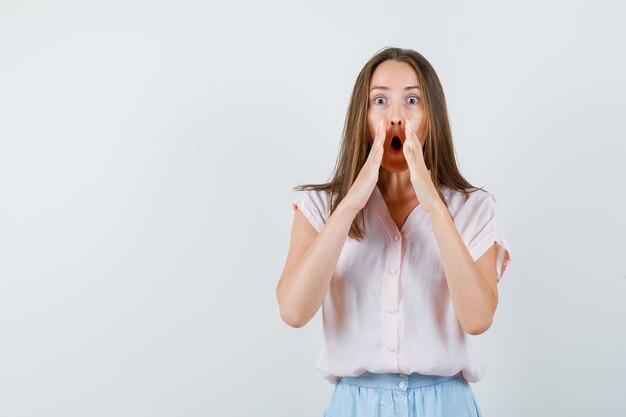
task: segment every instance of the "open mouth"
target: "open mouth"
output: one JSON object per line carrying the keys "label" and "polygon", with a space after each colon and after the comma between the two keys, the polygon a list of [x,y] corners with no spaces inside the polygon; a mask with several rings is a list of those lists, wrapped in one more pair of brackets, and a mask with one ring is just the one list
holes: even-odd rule
{"label": "open mouth", "polygon": [[402,149],[403,143],[401,140],[398,136],[394,136],[391,141],[391,145],[392,149],[396,151],[400,151]]}

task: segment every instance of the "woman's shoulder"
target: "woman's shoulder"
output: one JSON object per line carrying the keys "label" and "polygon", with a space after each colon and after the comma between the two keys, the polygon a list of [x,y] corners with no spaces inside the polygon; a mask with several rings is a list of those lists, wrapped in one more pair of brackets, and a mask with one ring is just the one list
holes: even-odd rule
{"label": "woman's shoulder", "polygon": [[317,207],[325,210],[330,207],[330,203],[331,193],[329,190],[319,189],[315,189],[314,188],[297,191],[297,195],[299,199],[303,199],[308,201],[313,204]]}
{"label": "woman's shoulder", "polygon": [[309,189],[297,190],[297,197],[292,202],[292,206],[294,211],[299,207],[303,213],[315,227],[319,231],[330,215],[331,204],[330,203],[330,192],[323,189],[319,189],[307,188]]}
{"label": "woman's shoulder", "polygon": [[445,185],[441,185],[441,190],[447,201],[449,210],[453,216],[458,213],[465,213],[469,214],[486,206],[491,206],[495,201],[495,200],[492,194],[486,190],[482,189],[471,189],[467,190],[467,194],[460,190],[454,189]]}

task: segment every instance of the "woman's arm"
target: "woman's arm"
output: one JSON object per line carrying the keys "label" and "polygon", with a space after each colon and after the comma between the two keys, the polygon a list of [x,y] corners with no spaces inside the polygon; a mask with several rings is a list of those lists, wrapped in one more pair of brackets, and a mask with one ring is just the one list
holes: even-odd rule
{"label": "woman's arm", "polygon": [[304,326],[316,313],[323,302],[344,244],[352,223],[359,211],[344,198],[327,220],[324,227],[318,233],[300,211],[296,210],[292,227],[291,241],[286,263],[276,290],[276,294],[280,308],[281,318],[290,326],[298,328]]}
{"label": "woman's arm", "polygon": [[422,146],[413,130],[412,122],[406,121],[406,140],[403,147],[403,152],[408,163],[412,185],[431,222],[437,243],[453,306],[458,320],[465,332],[474,335],[482,333],[491,326],[498,299],[496,275],[496,249],[492,248],[475,262],[464,243],[446,206],[439,195],[424,161]]}
{"label": "woman's arm", "polygon": [[441,202],[428,212],[436,239],[451,298],[457,318],[466,333],[476,335],[485,332],[491,325],[498,301],[498,296],[496,276],[496,263],[497,245],[493,246],[475,262],[463,241],[445,204]]}

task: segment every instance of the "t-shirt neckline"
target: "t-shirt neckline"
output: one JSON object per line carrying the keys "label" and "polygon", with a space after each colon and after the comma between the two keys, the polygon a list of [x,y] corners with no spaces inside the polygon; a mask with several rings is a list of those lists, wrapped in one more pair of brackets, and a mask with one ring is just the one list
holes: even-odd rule
{"label": "t-shirt neckline", "polygon": [[389,240],[393,240],[394,236],[400,235],[404,237],[427,215],[423,210],[421,202],[411,210],[400,229],[399,230],[391,215],[387,205],[377,184],[376,183],[372,195],[374,197],[373,202],[374,209],[379,219],[386,231]]}

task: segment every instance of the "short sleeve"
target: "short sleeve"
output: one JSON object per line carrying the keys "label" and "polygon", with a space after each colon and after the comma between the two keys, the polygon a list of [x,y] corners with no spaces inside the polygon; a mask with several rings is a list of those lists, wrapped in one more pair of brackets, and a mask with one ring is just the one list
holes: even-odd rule
{"label": "short sleeve", "polygon": [[300,209],[303,214],[309,221],[314,228],[319,232],[325,224],[328,217],[328,204],[325,197],[326,192],[317,190],[305,190],[299,192],[298,198],[292,201],[292,214],[295,215],[295,210]]}
{"label": "short sleeve", "polygon": [[475,219],[474,226],[470,241],[467,247],[474,261],[478,260],[487,250],[491,248],[494,242],[498,244],[496,260],[497,282],[499,283],[510,261],[510,248],[501,228],[496,221],[496,212],[495,200],[491,195],[487,193],[484,199],[478,204],[474,213]]}

